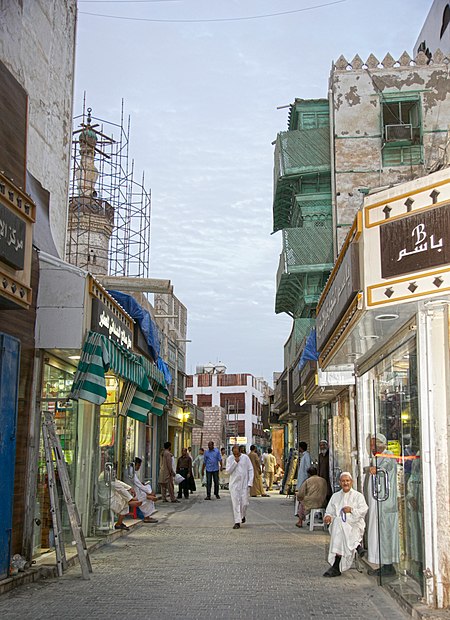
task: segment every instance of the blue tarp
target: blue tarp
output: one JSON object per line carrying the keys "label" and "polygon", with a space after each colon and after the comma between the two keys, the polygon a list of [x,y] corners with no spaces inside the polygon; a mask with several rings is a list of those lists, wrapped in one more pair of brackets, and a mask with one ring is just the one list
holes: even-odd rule
{"label": "blue tarp", "polygon": [[125,310],[139,325],[149,347],[150,353],[155,361],[158,360],[160,351],[160,341],[158,328],[147,310],[144,309],[132,296],[125,293],[114,290],[109,290],[108,292]]}
{"label": "blue tarp", "polygon": [[160,357],[159,357],[157,361],[157,366],[159,370],[163,373],[165,380],[167,384],[171,384],[172,382],[172,376],[170,372],[169,368],[165,361]]}
{"label": "blue tarp", "polygon": [[316,340],[316,330],[312,329],[308,337],[299,362],[298,369],[301,371],[307,361],[318,361],[318,356]]}

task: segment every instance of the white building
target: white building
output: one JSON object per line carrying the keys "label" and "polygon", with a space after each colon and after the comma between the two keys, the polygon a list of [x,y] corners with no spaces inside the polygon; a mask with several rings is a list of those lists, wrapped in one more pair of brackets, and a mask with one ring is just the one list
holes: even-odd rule
{"label": "white building", "polygon": [[430,59],[439,48],[445,55],[450,54],[450,2],[447,0],[434,0],[428,14],[414,47],[414,55],[423,50]]}
{"label": "white building", "polygon": [[[262,408],[268,393],[268,384],[264,379],[255,377],[250,373],[232,374],[226,374],[226,367],[221,364],[215,365],[210,364],[203,367],[198,367],[196,375],[188,375],[187,380],[186,399],[203,408],[210,407],[222,407],[226,412],[226,421],[227,441],[229,445],[235,443],[235,437],[240,444],[248,447],[253,444],[266,448],[266,437],[262,422]],[[208,432],[206,420],[204,432]]]}

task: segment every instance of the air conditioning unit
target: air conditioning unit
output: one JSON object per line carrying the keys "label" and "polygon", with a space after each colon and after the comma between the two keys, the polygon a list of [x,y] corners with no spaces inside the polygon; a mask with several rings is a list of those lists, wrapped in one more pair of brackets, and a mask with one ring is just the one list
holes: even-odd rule
{"label": "air conditioning unit", "polygon": [[398,124],[396,125],[385,125],[385,142],[394,142],[405,141],[412,142],[412,124]]}

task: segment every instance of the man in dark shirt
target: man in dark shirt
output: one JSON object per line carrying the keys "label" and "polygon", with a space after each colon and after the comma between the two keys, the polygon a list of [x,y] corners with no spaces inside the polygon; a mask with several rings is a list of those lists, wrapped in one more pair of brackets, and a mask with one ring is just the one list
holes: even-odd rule
{"label": "man in dark shirt", "polygon": [[330,482],[329,475],[329,455],[328,442],[325,440],[321,440],[319,444],[318,471],[318,475],[326,480],[327,484],[327,494],[326,501],[328,502],[331,497],[333,493]]}

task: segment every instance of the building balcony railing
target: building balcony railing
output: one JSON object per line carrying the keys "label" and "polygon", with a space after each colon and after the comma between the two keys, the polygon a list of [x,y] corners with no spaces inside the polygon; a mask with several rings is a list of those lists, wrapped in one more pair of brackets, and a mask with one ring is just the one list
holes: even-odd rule
{"label": "building balcony railing", "polygon": [[[293,195],[299,192],[316,193],[314,192],[330,191],[330,132],[329,127],[320,127],[315,129],[289,131],[280,133],[277,137],[274,158],[274,199],[273,203],[274,215],[274,232],[292,225],[292,215],[294,208]],[[301,177],[305,177],[305,188],[301,187],[298,182]]]}
{"label": "building balcony railing", "polygon": [[331,220],[320,220],[310,225],[299,228],[283,230],[283,250],[280,256],[280,261],[277,274],[277,288],[275,308],[276,313],[285,312],[295,318],[311,318],[319,298],[333,265],[332,228],[331,230]]}
{"label": "building balcony railing", "polygon": [[315,324],[315,318],[298,318],[294,320],[292,330],[290,335],[284,346],[284,367],[291,367],[303,349],[306,337]]}

